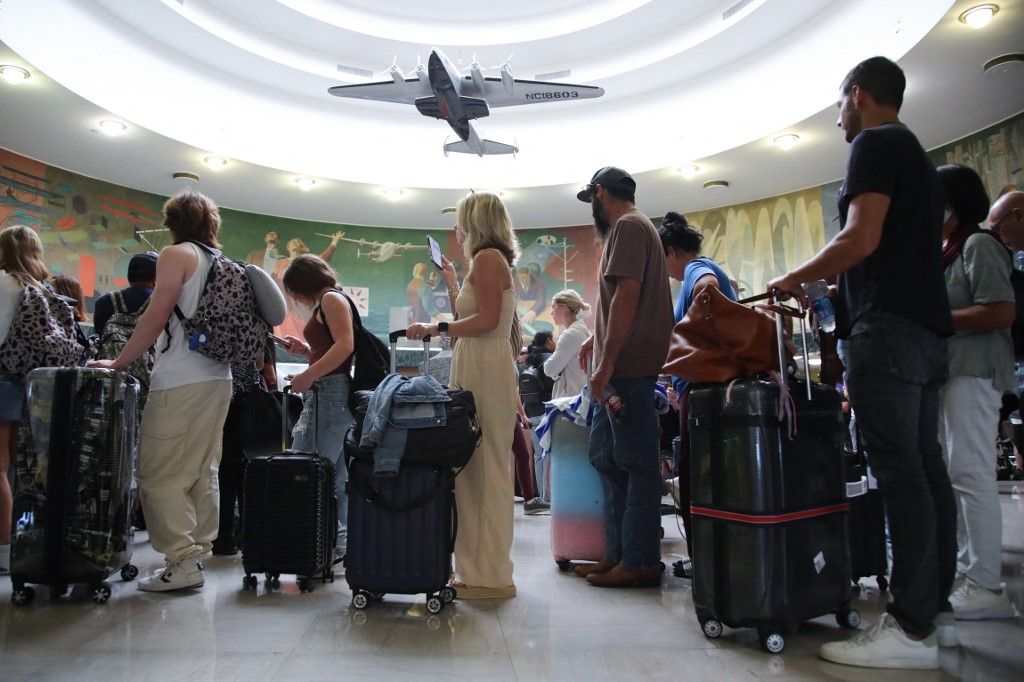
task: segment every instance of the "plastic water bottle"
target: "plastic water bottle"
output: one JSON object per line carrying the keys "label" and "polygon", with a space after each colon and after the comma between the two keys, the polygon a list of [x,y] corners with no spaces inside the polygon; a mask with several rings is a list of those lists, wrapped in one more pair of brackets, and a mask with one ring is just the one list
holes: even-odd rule
{"label": "plastic water bottle", "polygon": [[828,284],[823,280],[817,280],[803,285],[810,301],[810,305],[818,322],[819,327],[823,332],[830,333],[835,330],[835,312],[828,294]]}

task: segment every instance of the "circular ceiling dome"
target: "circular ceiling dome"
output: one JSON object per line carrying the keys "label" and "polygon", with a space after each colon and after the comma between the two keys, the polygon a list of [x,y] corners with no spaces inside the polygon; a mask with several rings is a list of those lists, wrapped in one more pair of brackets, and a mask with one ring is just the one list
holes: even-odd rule
{"label": "circular ceiling dome", "polygon": [[[772,135],[834,103],[839,82],[853,64],[878,53],[897,60],[919,41],[949,9],[949,0],[924,0],[895,4],[888,0],[826,0],[776,3],[763,0],[501,0],[439,0],[435,2],[346,0],[3,0],[0,39],[55,81],[126,121],[219,156],[314,177],[411,188],[528,187],[584,183],[595,169],[612,163],[636,173],[688,163]],[[442,153],[445,142],[456,138],[444,122],[424,117],[411,105],[335,98],[327,93],[331,86],[389,80],[392,63],[408,78],[436,46],[463,70],[476,60],[492,78],[506,62],[516,78],[601,86],[606,94],[598,99],[501,108],[473,122],[481,137],[519,147],[518,156],[484,157]]]}

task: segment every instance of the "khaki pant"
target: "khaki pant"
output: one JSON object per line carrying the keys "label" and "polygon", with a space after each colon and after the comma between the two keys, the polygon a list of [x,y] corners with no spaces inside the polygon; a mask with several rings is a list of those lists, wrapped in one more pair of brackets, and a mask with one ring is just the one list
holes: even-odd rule
{"label": "khaki pant", "polygon": [[221,456],[223,427],[231,397],[231,381],[215,380],[150,392],[141,422],[138,480],[151,545],[171,564],[187,557],[202,557],[210,553],[213,539],[218,535],[219,498],[218,471]]}

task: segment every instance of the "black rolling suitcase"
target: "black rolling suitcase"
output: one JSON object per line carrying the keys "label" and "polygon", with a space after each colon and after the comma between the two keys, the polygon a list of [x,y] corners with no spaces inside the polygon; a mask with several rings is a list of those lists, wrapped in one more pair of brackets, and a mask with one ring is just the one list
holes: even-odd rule
{"label": "black rolling suitcase", "polygon": [[851,562],[851,578],[854,585],[858,585],[861,578],[875,576],[880,591],[885,592],[888,588],[888,563],[885,524],[884,502],[880,491],[869,487],[867,459],[860,449],[846,452],[847,468],[847,492],[850,508],[848,520]]}
{"label": "black rolling suitcase", "polygon": [[[318,577],[324,582],[334,582],[333,562],[337,538],[337,503],[335,495],[336,474],[334,464],[315,453],[304,453],[283,449],[287,437],[288,411],[285,405],[282,427],[282,453],[246,459],[243,479],[242,528],[243,590],[256,590],[257,584],[255,573],[264,573],[267,589],[277,589],[281,574],[295,574],[301,591],[310,593],[313,589],[313,580]],[[282,395],[285,402],[290,391],[287,386]],[[314,434],[317,427],[314,416]]]}
{"label": "black rolling suitcase", "polygon": [[[403,463],[396,477],[378,477],[373,474],[373,461],[353,458],[353,448],[347,446],[345,460],[349,468],[348,489],[348,544],[345,557],[346,579],[353,593],[352,605],[360,611],[387,594],[427,594],[427,611],[434,615],[455,598],[456,592],[447,584],[452,575],[452,556],[457,528],[453,470],[420,464]],[[392,373],[394,372],[398,338],[404,336],[404,330],[390,333]],[[429,338],[424,340],[424,352],[429,355]]]}
{"label": "black rolling suitcase", "polygon": [[[848,606],[851,593],[847,509],[843,454],[843,423],[840,396],[833,388],[806,380],[806,386],[790,379],[788,392],[775,380],[757,378],[694,386],[689,397],[689,433],[691,437],[693,589],[696,614],[706,637],[715,638],[722,634],[722,625],[757,628],[762,646],[771,653],[780,653],[785,645],[783,633],[799,622],[833,612],[842,626],[856,628],[860,615]],[[795,408],[793,423],[779,415],[785,402]],[[777,344],[782,349],[782,315],[776,312]]]}
{"label": "black rolling suitcase", "polygon": [[62,595],[71,584],[87,584],[94,602],[105,603],[112,593],[105,579],[119,568],[122,580],[135,579],[139,570],[130,563],[134,535],[130,523],[130,492],[138,446],[138,382],[128,374],[99,369],[69,368],[44,368],[31,371],[26,379],[27,399],[14,465],[13,528],[11,555],[12,603],[22,606],[32,601],[35,592],[29,583],[49,585],[51,595]]}

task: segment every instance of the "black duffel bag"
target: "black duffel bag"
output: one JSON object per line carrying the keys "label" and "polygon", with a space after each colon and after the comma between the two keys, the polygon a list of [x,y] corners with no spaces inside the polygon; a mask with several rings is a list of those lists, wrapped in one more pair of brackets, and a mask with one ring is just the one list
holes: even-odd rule
{"label": "black duffel bag", "polygon": [[[291,430],[297,422],[302,409],[302,399],[297,395],[280,391],[268,391],[260,387],[255,387],[250,391],[233,397],[226,428],[230,430],[248,457],[267,455],[281,452],[283,441],[286,448],[291,446]],[[288,412],[288,430],[282,435],[282,413],[286,404]]]}
{"label": "black duffel bag", "polygon": [[[446,417],[446,426],[408,429],[406,445],[401,462],[443,468],[460,468],[467,464],[480,441],[482,433],[476,418],[475,400],[471,391],[451,390],[447,392],[451,400],[443,403]],[[356,421],[346,434],[344,447],[347,455],[357,460],[373,461],[373,450],[365,450],[359,447],[363,423],[372,391],[357,391],[354,395],[353,415]]]}

